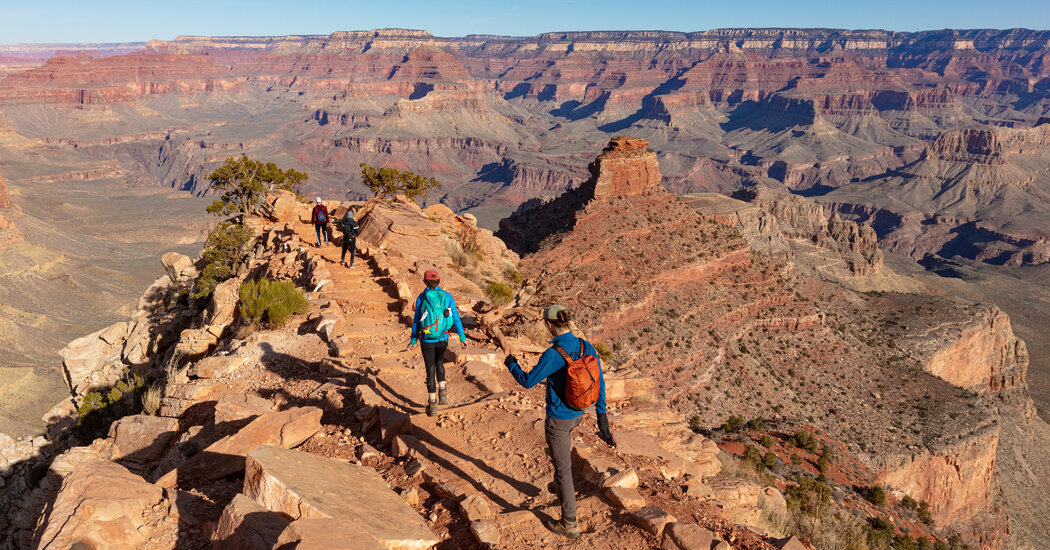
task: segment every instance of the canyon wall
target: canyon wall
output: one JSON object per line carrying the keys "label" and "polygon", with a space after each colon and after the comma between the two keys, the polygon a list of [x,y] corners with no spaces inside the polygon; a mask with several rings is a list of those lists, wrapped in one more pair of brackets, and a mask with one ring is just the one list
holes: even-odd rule
{"label": "canyon wall", "polygon": [[2,174],[0,174],[0,247],[15,244],[22,241],[22,236],[18,229],[14,225],[14,218],[20,214],[20,210],[12,204],[9,192],[5,184]]}

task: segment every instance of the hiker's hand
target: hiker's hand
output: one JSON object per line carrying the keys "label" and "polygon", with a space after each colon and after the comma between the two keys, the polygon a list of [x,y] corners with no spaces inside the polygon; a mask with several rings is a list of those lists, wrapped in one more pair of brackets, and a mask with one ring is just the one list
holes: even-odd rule
{"label": "hiker's hand", "polygon": [[461,346],[465,346],[467,342],[466,338],[464,335],[460,335],[459,340],[459,342]]}
{"label": "hiker's hand", "polygon": [[411,349],[416,343],[416,339],[411,339],[407,346],[407,349]]}
{"label": "hiker's hand", "polygon": [[511,365],[516,364],[518,363],[518,359],[513,355],[512,354],[508,354],[505,359],[504,362],[505,366],[509,368]]}
{"label": "hiker's hand", "polygon": [[597,422],[601,439],[611,446],[616,446],[610,431],[607,414],[598,413],[597,418]]}

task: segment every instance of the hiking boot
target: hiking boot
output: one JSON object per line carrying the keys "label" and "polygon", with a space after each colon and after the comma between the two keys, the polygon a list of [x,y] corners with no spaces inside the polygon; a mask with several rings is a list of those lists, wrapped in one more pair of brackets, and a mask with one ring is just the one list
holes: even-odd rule
{"label": "hiking boot", "polygon": [[426,414],[431,417],[437,416],[438,406],[436,402],[430,402],[427,406],[426,410]]}
{"label": "hiking boot", "polygon": [[446,389],[439,388],[438,395],[438,403],[441,405],[448,405],[448,400],[447,393]]}
{"label": "hiking boot", "polygon": [[544,520],[544,526],[553,533],[558,534],[573,539],[579,538],[582,535],[577,522],[575,519],[570,520],[562,517],[562,520],[556,522],[549,520]]}
{"label": "hiking boot", "polygon": [[340,265],[342,266],[346,266],[347,264],[346,265],[345,261],[340,261]]}

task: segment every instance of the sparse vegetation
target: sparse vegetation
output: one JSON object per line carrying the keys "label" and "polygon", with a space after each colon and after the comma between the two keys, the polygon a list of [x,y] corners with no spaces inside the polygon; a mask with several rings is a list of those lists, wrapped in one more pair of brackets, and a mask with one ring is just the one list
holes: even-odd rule
{"label": "sparse vegetation", "polygon": [[799,430],[792,436],[788,439],[788,443],[798,448],[812,452],[815,452],[817,448],[817,442],[813,435],[808,432],[803,430]]}
{"label": "sparse vegetation", "polygon": [[113,421],[123,416],[136,412],[136,405],[139,400],[135,398],[136,394],[143,387],[145,380],[139,375],[129,376],[125,369],[125,378],[119,381],[107,391],[95,391],[86,393],[78,409],[78,419],[74,429],[74,435],[82,441],[91,441],[98,437],[104,436]]}
{"label": "sparse vegetation", "polygon": [[271,329],[282,328],[288,316],[297,313],[306,313],[309,309],[309,305],[303,293],[290,281],[274,281],[266,278],[255,281],[250,279],[243,282],[239,287],[240,307],[241,318],[252,324],[265,324]]}
{"label": "sparse vegetation", "polygon": [[243,222],[243,216],[250,214],[260,200],[271,187],[288,190],[298,194],[297,188],[308,179],[308,174],[291,169],[283,170],[272,162],[264,163],[243,155],[239,157],[228,157],[224,164],[206,177],[212,182],[212,190],[220,192],[220,196],[207,207],[208,212],[217,215],[228,215],[234,213],[239,213]]}
{"label": "sparse vegetation", "polygon": [[519,286],[524,282],[524,278],[520,271],[512,267],[506,267],[503,272],[504,277],[514,285]]}
{"label": "sparse vegetation", "polygon": [[158,414],[161,402],[163,392],[163,388],[158,384],[152,384],[145,390],[143,392],[140,399],[143,411],[152,416],[156,416]]}
{"label": "sparse vegetation", "polygon": [[252,238],[252,229],[244,225],[228,222],[220,222],[209,232],[204,249],[201,254],[202,267],[191,296],[196,299],[201,299],[209,297],[218,284],[234,276],[242,263],[244,254],[244,248]]}
{"label": "sparse vegetation", "polygon": [[424,197],[431,191],[442,187],[436,178],[428,178],[409,171],[402,171],[391,168],[376,168],[364,163],[360,163],[362,183],[373,193],[374,198],[381,200],[394,195],[401,194],[414,201],[417,197]]}
{"label": "sparse vegetation", "polygon": [[491,303],[497,306],[508,303],[513,297],[514,293],[511,287],[504,283],[496,281],[492,281],[485,287],[485,292],[487,297]]}
{"label": "sparse vegetation", "polygon": [[732,415],[722,426],[721,428],[724,432],[729,433],[735,432],[739,430],[744,424],[744,420],[741,416]]}
{"label": "sparse vegetation", "polygon": [[611,360],[613,356],[613,352],[604,342],[598,342],[594,344],[595,350],[598,354],[600,358],[603,362],[607,362]]}
{"label": "sparse vegetation", "polygon": [[880,485],[875,485],[871,486],[855,486],[854,489],[860,496],[869,502],[877,506],[884,506],[886,502],[885,490]]}

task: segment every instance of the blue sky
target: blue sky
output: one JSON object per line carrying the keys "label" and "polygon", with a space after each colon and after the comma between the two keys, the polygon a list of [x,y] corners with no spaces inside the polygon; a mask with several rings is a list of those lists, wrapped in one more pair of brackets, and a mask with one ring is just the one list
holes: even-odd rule
{"label": "blue sky", "polygon": [[211,0],[88,0],[0,0],[0,43],[110,42],[173,39],[177,35],[252,35],[327,34],[333,31],[396,27],[426,29],[439,36],[460,36],[473,33],[525,35],[568,30],[665,30],[692,31],[726,27],[788,27],[879,28],[904,31],[950,28],[1025,28],[1050,29],[1050,0],[897,0],[867,1],[777,0],[737,1],[606,0],[600,1],[570,0],[469,0],[453,2],[406,0],[341,1],[329,0]]}

